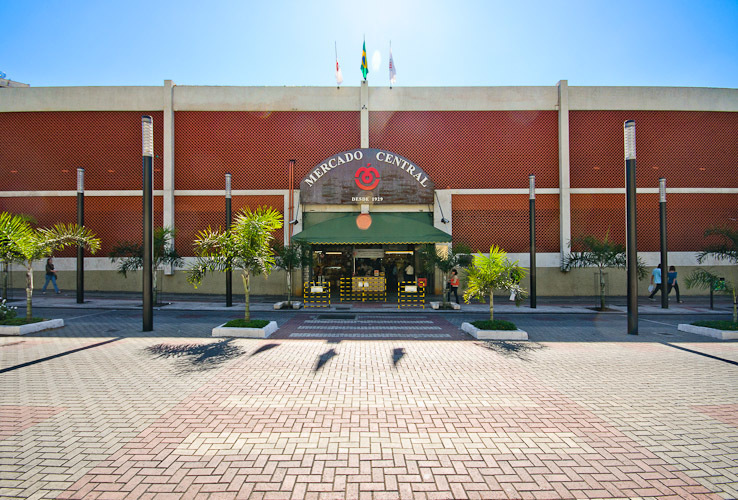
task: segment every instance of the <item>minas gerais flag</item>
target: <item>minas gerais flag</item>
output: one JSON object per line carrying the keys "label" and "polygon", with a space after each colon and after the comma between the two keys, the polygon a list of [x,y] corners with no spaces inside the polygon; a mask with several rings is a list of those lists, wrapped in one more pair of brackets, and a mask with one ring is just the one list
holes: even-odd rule
{"label": "minas gerais flag", "polygon": [[365,39],[363,45],[362,58],[361,69],[364,80],[366,80],[369,69],[368,71],[367,57],[365,43]]}

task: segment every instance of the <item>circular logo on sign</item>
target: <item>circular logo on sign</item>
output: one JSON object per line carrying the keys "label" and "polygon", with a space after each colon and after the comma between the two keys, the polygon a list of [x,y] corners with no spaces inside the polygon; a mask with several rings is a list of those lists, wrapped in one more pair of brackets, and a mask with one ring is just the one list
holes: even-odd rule
{"label": "circular logo on sign", "polygon": [[377,186],[380,180],[380,175],[376,168],[371,167],[369,162],[366,167],[362,167],[357,170],[355,176],[355,181],[358,187],[363,190],[372,190]]}
{"label": "circular logo on sign", "polygon": [[368,229],[371,225],[372,223],[372,219],[370,215],[368,214],[361,214],[357,216],[356,223],[356,224],[359,229],[364,230]]}

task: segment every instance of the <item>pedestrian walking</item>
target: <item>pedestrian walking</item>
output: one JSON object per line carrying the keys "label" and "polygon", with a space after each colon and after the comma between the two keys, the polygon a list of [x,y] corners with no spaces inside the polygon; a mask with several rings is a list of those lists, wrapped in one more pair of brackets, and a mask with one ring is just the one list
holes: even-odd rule
{"label": "pedestrian walking", "polygon": [[679,288],[677,281],[677,272],[675,266],[669,266],[667,277],[667,296],[671,293],[672,287],[676,292],[677,303],[683,303],[680,297],[680,293]]}
{"label": "pedestrian walking", "polygon": [[56,271],[53,264],[53,258],[49,257],[47,260],[45,269],[46,271],[45,278],[45,282],[42,288],[42,294],[46,294],[46,289],[50,281],[57,295],[61,293],[57,285],[56,279],[57,279]]}
{"label": "pedestrian walking", "polygon": [[456,303],[459,304],[458,291],[459,283],[459,279],[457,269],[452,269],[448,284],[447,297],[447,302],[450,302],[451,293],[454,293]]}
{"label": "pedestrian walking", "polygon": [[654,300],[654,296],[658,291],[662,289],[662,264],[659,264],[652,272],[650,284],[649,289],[651,293],[648,298],[648,299],[652,301]]}

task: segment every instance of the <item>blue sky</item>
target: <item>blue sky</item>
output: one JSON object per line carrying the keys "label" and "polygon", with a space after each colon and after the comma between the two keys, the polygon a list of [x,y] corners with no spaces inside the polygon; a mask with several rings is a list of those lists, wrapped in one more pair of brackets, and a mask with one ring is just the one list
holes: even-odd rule
{"label": "blue sky", "polygon": [[504,2],[477,0],[429,1],[416,0],[324,1],[212,1],[208,2],[139,0],[121,1],[22,1],[0,0],[3,41],[0,45],[0,69],[8,78],[36,86],[162,85],[165,78],[184,85],[335,86],[335,41],[345,86],[357,86],[361,80],[360,65],[362,39],[365,35],[370,64],[369,83],[373,86],[388,86],[388,57],[390,42],[397,71],[397,86],[485,86],[552,85],[564,78],[572,85],[738,87],[738,0],[708,1],[578,1]]}

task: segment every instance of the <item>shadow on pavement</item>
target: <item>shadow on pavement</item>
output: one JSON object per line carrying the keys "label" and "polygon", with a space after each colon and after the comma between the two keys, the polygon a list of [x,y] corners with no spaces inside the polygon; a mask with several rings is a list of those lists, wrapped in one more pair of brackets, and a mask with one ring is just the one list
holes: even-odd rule
{"label": "shadow on pavement", "polygon": [[478,341],[477,344],[485,348],[496,352],[506,357],[519,359],[523,361],[531,361],[529,355],[539,350],[546,349],[546,346],[535,342],[525,341]]}
{"label": "shadow on pavement", "polygon": [[240,347],[231,344],[234,339],[227,339],[216,343],[200,344],[159,344],[145,348],[148,353],[160,358],[170,358],[172,357],[181,358],[177,363],[177,368],[180,373],[184,373],[209,370],[219,367],[221,364],[239,357],[246,353]]}

